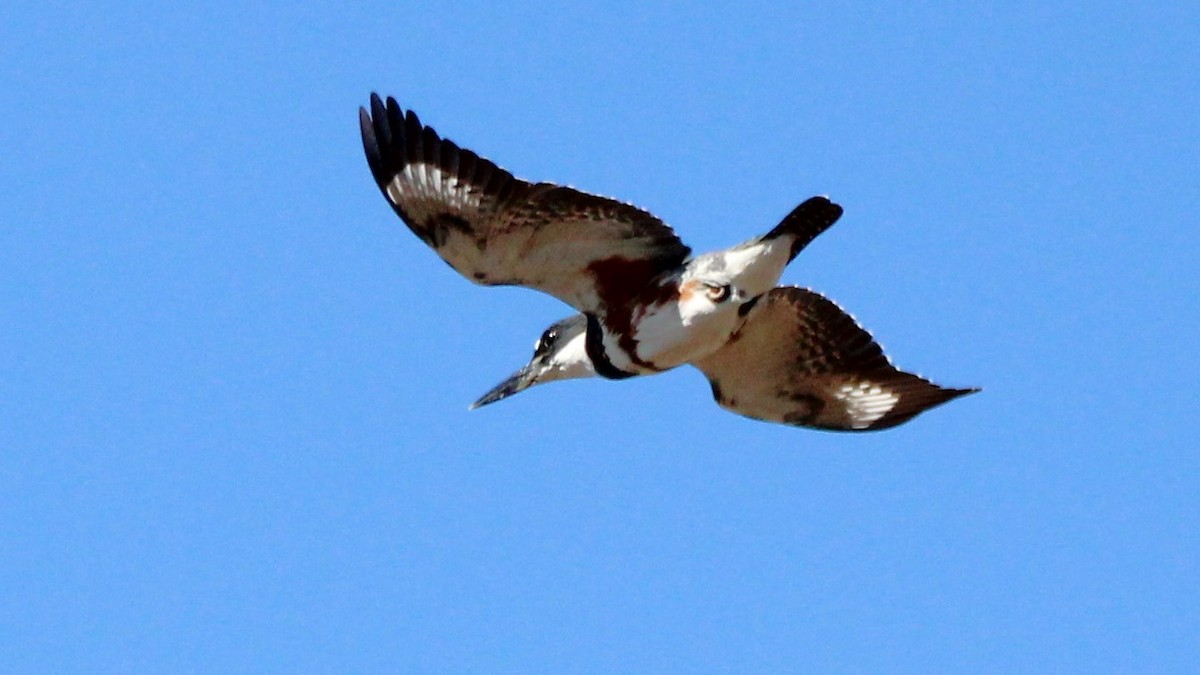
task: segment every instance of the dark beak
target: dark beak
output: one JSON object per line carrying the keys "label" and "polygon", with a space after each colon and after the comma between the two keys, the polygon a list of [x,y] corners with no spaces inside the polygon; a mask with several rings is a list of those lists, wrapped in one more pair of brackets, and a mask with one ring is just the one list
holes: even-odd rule
{"label": "dark beak", "polygon": [[493,403],[520,392],[537,382],[538,370],[532,361],[531,363],[515,373],[488,392],[470,406],[471,410]]}

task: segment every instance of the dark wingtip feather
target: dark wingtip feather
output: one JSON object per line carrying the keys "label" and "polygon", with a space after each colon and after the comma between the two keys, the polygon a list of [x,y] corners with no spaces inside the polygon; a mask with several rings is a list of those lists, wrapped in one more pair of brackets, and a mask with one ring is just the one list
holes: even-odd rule
{"label": "dark wingtip feather", "polygon": [[978,388],[945,388],[917,376],[898,371],[897,374],[911,379],[908,385],[899,387],[900,401],[894,409],[869,426],[864,431],[884,430],[898,426],[925,412],[963,396],[982,391]]}
{"label": "dark wingtip feather", "polygon": [[390,96],[386,105],[377,93],[372,92],[370,96],[370,112],[360,107],[360,128],[367,161],[377,185],[383,190],[394,174],[403,169],[406,162],[403,153],[397,153],[395,140],[398,133],[402,139],[403,131],[389,121],[389,107],[397,104]]}
{"label": "dark wingtip feather", "polygon": [[377,181],[382,169],[382,159],[378,141],[371,117],[365,108],[359,107],[360,131],[365,155],[372,174],[376,177]]}
{"label": "dark wingtip feather", "polygon": [[371,97],[371,115],[377,136],[383,145],[390,145],[391,141],[391,133],[388,125],[387,114],[387,109],[384,103],[377,94],[373,93]]}
{"label": "dark wingtip feather", "polygon": [[[821,327],[821,331],[830,344],[836,346],[838,368],[851,373],[857,373],[874,380],[890,389],[900,397],[896,407],[864,429],[851,429],[855,431],[880,430],[895,427],[926,411],[963,396],[978,392],[979,388],[952,388],[942,387],[922,377],[896,369],[879,344],[852,316],[831,300],[814,291],[793,287],[784,287],[773,290],[768,298],[775,302],[786,302],[803,308],[804,314]],[[831,203],[840,212],[840,207]]]}

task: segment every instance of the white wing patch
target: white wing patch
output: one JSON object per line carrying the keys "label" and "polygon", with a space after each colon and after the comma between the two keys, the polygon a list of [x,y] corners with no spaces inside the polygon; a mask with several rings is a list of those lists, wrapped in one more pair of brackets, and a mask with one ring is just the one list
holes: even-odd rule
{"label": "white wing patch", "polygon": [[[410,209],[414,218],[422,219],[434,213],[444,212],[448,210],[460,214],[477,212],[481,205],[480,197],[469,184],[463,185],[456,176],[451,175],[432,165],[426,164],[418,165],[410,164],[387,184],[385,192],[388,198],[395,203],[411,204]],[[431,208],[421,208],[427,199]]]}
{"label": "white wing patch", "polygon": [[844,384],[834,392],[834,397],[844,405],[846,413],[850,419],[851,427],[855,429],[866,429],[893,409],[899,401],[899,396],[869,381],[861,381]]}

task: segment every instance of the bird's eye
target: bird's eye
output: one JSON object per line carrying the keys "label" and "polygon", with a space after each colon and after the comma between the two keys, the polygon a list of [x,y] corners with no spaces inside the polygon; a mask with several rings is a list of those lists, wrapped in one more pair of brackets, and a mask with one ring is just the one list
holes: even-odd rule
{"label": "bird's eye", "polygon": [[551,349],[558,338],[558,332],[554,329],[549,329],[543,333],[543,334],[535,346],[535,354],[543,353]]}
{"label": "bird's eye", "polygon": [[720,303],[728,300],[731,295],[731,287],[728,285],[708,285],[706,293],[709,300],[715,303]]}

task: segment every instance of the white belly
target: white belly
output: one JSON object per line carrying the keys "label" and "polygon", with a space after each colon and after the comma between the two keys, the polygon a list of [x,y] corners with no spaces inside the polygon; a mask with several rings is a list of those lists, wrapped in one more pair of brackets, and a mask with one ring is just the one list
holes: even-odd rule
{"label": "white belly", "polygon": [[740,323],[736,304],[730,302],[714,303],[702,292],[684,293],[675,301],[648,307],[639,315],[635,314],[632,334],[637,343],[636,355],[639,360],[651,364],[658,370],[669,369],[707,356],[723,346]]}
{"label": "white belly", "polygon": [[[789,242],[777,239],[765,242],[749,242],[724,252],[703,256],[691,262],[681,275],[663,280],[658,289],[676,285],[678,290],[661,299],[633,308],[628,335],[604,335],[605,352],[615,367],[626,372],[647,373],[669,369],[707,357],[724,345],[744,320],[737,310],[741,304],[766,292],[776,284],[789,258]],[[709,291],[722,286],[728,287],[728,295],[715,298]]]}

